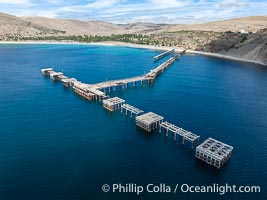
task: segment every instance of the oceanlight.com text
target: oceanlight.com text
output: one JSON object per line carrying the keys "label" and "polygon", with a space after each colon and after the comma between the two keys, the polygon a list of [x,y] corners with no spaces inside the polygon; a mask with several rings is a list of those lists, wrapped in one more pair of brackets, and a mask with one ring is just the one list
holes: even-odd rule
{"label": "oceanlight.com text", "polygon": [[121,184],[123,183],[117,183],[109,185],[105,183],[102,187],[102,191],[104,192],[121,193],[134,193],[137,195],[139,195],[145,192],[150,193],[171,193],[175,194],[180,193],[216,193],[220,195],[224,195],[227,193],[257,193],[261,192],[261,190],[260,186],[253,186],[245,185],[247,186],[241,185],[243,186],[232,185],[228,184],[228,183],[220,185],[215,183],[211,185],[201,185],[203,186],[197,185],[183,184],[169,185],[165,183],[141,185],[133,183]]}

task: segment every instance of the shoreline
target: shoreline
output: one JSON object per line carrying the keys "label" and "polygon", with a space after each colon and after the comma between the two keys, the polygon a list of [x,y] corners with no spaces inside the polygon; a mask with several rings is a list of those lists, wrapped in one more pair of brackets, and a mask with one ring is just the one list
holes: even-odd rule
{"label": "shoreline", "polygon": [[259,61],[252,60],[241,58],[225,55],[224,54],[214,53],[200,51],[190,50],[186,50],[186,53],[193,54],[195,54],[207,56],[219,58],[229,60],[243,62],[249,63],[256,64],[264,66],[267,66],[267,64],[263,63]]}
{"label": "shoreline", "polygon": [[166,51],[174,48],[179,51],[183,51],[184,49],[185,48],[171,47],[166,47],[150,45],[136,44],[123,42],[111,41],[103,42],[99,42],[85,43],[81,42],[63,41],[62,42],[56,41],[0,41],[0,44],[51,44],[51,45],[55,44],[60,45],[60,44],[64,45],[68,44],[79,45],[91,45],[110,46],[120,46],[125,47],[138,48],[155,50]]}
{"label": "shoreline", "polygon": [[185,50],[187,51],[184,53],[201,55],[219,58],[223,59],[236,61],[249,63],[256,64],[264,66],[267,66],[267,64],[258,61],[246,59],[230,56],[217,53],[204,52],[202,51],[189,50],[179,47],[174,46],[168,47],[149,45],[137,44],[122,42],[113,41],[101,42],[86,43],[78,42],[64,41],[60,42],[56,41],[0,41],[0,44],[49,44],[54,45],[52,44],[61,45],[71,44],[76,45],[90,45],[111,46],[117,46],[135,48],[147,49],[159,51],[165,51],[170,50],[175,48],[176,53],[177,52],[182,52]]}

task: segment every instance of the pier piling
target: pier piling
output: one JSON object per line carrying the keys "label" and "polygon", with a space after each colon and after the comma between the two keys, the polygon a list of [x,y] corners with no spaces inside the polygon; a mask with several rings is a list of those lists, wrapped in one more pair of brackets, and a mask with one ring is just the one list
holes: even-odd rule
{"label": "pier piling", "polygon": [[185,130],[177,126],[167,122],[167,121],[160,123],[161,128],[165,129],[166,131],[166,136],[168,136],[168,132],[169,130],[174,133],[174,137],[176,140],[176,136],[177,134],[181,136],[182,138],[182,143],[183,145],[185,140],[186,140],[192,143],[192,148],[195,140],[200,138],[200,136],[196,135],[191,132]]}

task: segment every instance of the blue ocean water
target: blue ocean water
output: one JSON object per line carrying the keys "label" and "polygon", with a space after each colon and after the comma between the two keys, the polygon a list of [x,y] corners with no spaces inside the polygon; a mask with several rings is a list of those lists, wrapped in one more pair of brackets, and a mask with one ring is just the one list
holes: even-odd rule
{"label": "blue ocean water", "polygon": [[[109,95],[124,98],[128,103],[146,111],[152,111],[164,116],[166,120],[201,136],[201,140],[212,137],[234,146],[232,158],[220,171],[197,162],[189,145],[183,146],[180,140],[174,141],[171,135],[167,138],[158,133],[148,134],[136,127],[134,120],[120,113],[110,113],[103,109],[101,103],[87,101],[76,95],[69,89],[64,88],[61,83],[55,83],[41,76],[40,69],[53,66],[58,71],[63,70],[66,75],[88,83],[93,83],[112,79],[128,77],[143,74],[160,63],[153,63],[152,57],[159,53],[151,50],[120,47],[76,45],[0,45],[0,196],[0,200],[34,200],[123,199],[266,199],[267,170],[267,68],[255,65],[195,55],[185,55],[168,68],[152,85],[145,85],[118,91]],[[101,191],[102,184],[133,183],[140,185],[165,183],[172,186],[176,184],[203,185],[219,184],[242,185],[260,185],[261,193],[232,194],[182,193],[173,194],[159,193],[145,193],[138,196],[132,193],[105,193]]]}

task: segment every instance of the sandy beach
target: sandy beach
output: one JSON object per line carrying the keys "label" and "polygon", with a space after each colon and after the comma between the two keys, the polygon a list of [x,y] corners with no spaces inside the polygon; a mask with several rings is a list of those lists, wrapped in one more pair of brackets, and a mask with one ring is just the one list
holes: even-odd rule
{"label": "sandy beach", "polygon": [[[157,51],[165,51],[176,48],[175,49],[175,51],[179,53],[185,50],[184,48],[174,46],[168,47],[149,45],[135,44],[123,42],[112,41],[104,42],[85,43],[66,41],[60,41],[62,42],[54,41],[0,41],[0,44],[57,44],[62,45],[66,44],[81,45],[93,45],[114,46],[119,46],[137,48],[149,49]],[[216,53],[212,53],[200,51],[190,50],[186,50],[186,53],[193,54],[197,54],[206,56],[210,56],[219,58],[237,61],[241,62],[245,62],[257,64],[265,66],[267,66],[266,64],[258,61],[245,59],[234,57]]]}
{"label": "sandy beach", "polygon": [[183,48],[175,47],[166,47],[150,45],[135,44],[123,42],[110,41],[106,42],[102,42],[84,43],[68,41],[64,41],[60,42],[56,41],[0,41],[0,44],[67,44],[86,45],[94,45],[113,46],[120,46],[136,48],[142,48],[155,50],[164,51],[170,50],[175,48],[177,52],[183,51],[184,50]]}

